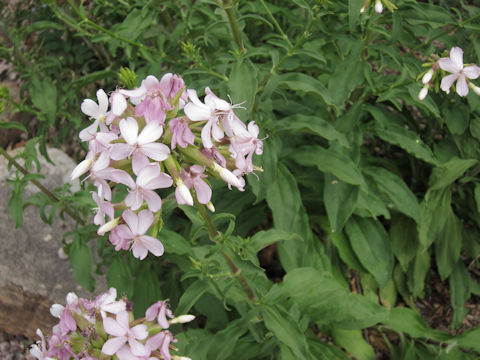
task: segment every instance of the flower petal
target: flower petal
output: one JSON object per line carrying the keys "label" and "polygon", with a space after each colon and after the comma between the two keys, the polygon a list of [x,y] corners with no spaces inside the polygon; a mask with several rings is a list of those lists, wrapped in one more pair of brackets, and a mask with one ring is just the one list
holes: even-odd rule
{"label": "flower petal", "polygon": [[146,144],[151,143],[157,140],[162,136],[163,132],[163,127],[157,123],[153,122],[152,122],[148,124],[147,124],[141,132],[139,136],[137,141],[139,145],[143,145]]}
{"label": "flower petal", "polygon": [[455,64],[450,58],[442,58],[438,60],[438,63],[441,69],[448,72],[456,74],[457,73],[461,70]]}
{"label": "flower petal", "polygon": [[108,317],[107,317],[103,319],[103,325],[105,332],[111,335],[118,337],[126,335],[127,330],[123,328],[115,319]]}
{"label": "flower petal", "polygon": [[110,339],[105,342],[102,348],[101,352],[110,356],[114,354],[126,343],[127,339],[126,337],[116,337]]}
{"label": "flower petal", "polygon": [[170,151],[169,147],[164,144],[158,143],[148,143],[150,144],[141,145],[140,150],[143,154],[152,159],[158,161],[163,161],[168,158],[169,154],[170,156]]}
{"label": "flower petal", "polygon": [[476,66],[478,65],[472,65],[474,66],[470,66],[463,69],[463,73],[466,74],[464,75],[470,79],[477,79],[480,75],[480,67]]}
{"label": "flower petal", "polygon": [[457,68],[458,70],[456,71],[461,71],[459,70],[463,69],[463,50],[459,47],[453,47],[450,51],[450,58]]}
{"label": "flower petal", "polygon": [[138,132],[139,130],[137,121],[133,118],[129,117],[126,119],[122,119],[119,124],[121,134],[125,140],[129,145],[133,145],[137,143]]}
{"label": "flower petal", "polygon": [[458,77],[458,74],[452,74],[444,77],[441,82],[441,86],[440,86],[443,91],[445,91],[449,90],[453,83]]}
{"label": "flower petal", "polygon": [[142,235],[145,234],[152,224],[154,220],[154,216],[153,215],[150,211],[146,210],[143,210],[139,212],[138,217],[138,235]]}
{"label": "flower petal", "polygon": [[136,235],[140,234],[138,232],[138,223],[139,221],[137,216],[133,211],[129,210],[125,210],[122,215],[122,217],[128,225],[132,233],[132,234]]}
{"label": "flower petal", "polygon": [[461,74],[458,79],[456,85],[456,92],[457,92],[459,96],[467,96],[469,91],[469,90],[466,78],[463,74]]}
{"label": "flower petal", "polygon": [[103,89],[99,89],[96,94],[97,96],[99,107],[100,112],[102,116],[104,116],[108,109],[108,97]]}
{"label": "flower petal", "polygon": [[164,252],[164,248],[162,243],[157,239],[150,236],[145,235],[141,235],[140,238],[142,242],[143,246],[145,246],[150,252],[156,256],[162,256]]}

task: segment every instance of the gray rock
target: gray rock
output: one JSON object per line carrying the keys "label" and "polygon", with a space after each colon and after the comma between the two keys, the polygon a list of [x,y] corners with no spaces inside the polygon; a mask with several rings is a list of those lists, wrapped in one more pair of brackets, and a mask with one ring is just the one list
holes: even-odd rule
{"label": "gray rock", "polygon": [[[34,207],[25,208],[23,226],[17,229],[13,221],[8,214],[8,204],[12,187],[6,183],[6,179],[14,174],[14,169],[7,170],[8,161],[0,154],[0,252],[2,256],[0,262],[0,329],[14,335],[22,335],[32,338],[36,338],[35,330],[40,327],[47,335],[51,330],[51,326],[57,320],[50,316],[49,307],[54,303],[65,304],[65,297],[68,292],[75,291],[79,296],[94,297],[76,284],[68,260],[63,260],[59,255],[62,237],[65,232],[70,231],[74,228],[74,221],[66,215],[64,220],[56,218],[52,225],[44,224],[40,217],[38,209]],[[41,158],[41,173],[46,176],[41,182],[47,189],[51,189],[62,186],[64,182],[70,182],[69,176],[76,163],[60,150],[56,149],[49,149],[48,153],[55,165],[50,164]],[[24,196],[27,197],[38,191],[32,183],[26,187]],[[97,290],[106,290],[105,279],[97,279]]]}

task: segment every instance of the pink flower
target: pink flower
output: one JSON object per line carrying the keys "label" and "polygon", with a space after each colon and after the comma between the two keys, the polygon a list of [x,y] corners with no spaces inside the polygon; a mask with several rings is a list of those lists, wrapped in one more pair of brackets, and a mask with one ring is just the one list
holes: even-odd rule
{"label": "pink flower", "polygon": [[169,323],[167,319],[167,315],[170,319],[174,318],[172,311],[168,307],[167,301],[158,301],[149,307],[146,311],[145,317],[147,321],[152,321],[156,318],[159,325],[161,325],[163,329],[169,328]]}
{"label": "pink flower", "polygon": [[143,340],[148,337],[148,333],[146,325],[137,325],[132,328],[129,327],[129,312],[123,311],[118,313],[115,320],[109,317],[104,318],[103,321],[104,328],[106,333],[113,336],[105,342],[102,348],[102,353],[109,355],[114,355],[122,346],[128,342],[131,352],[136,356],[143,356],[147,355],[147,350],[143,344],[136,340]]}
{"label": "pink flower", "polygon": [[170,342],[176,342],[171,332],[167,330],[168,331],[163,331],[156,334],[148,339],[146,345],[148,349],[152,350],[160,349],[160,355],[163,360],[171,360],[170,347]]}
{"label": "pink flower", "polygon": [[231,144],[229,149],[233,156],[236,160],[237,169],[242,169],[242,173],[249,173],[253,171],[253,165],[252,160],[253,154],[261,155],[263,152],[263,144],[262,140],[258,139],[259,129],[257,125],[256,126],[253,120],[248,125],[248,131],[240,135],[236,136],[231,139]]}
{"label": "pink flower", "polygon": [[179,118],[175,118],[169,121],[169,125],[171,133],[172,133],[171,148],[175,150],[176,144],[183,148],[187,148],[188,144],[193,145],[194,143],[195,137],[189,127],[187,119],[183,117]]}
{"label": "pink flower", "polygon": [[135,116],[144,116],[147,123],[155,122],[160,125],[164,124],[167,110],[172,110],[173,108],[168,102],[168,96],[172,88],[171,80],[172,74],[165,74],[160,81],[154,76],[150,75],[143,81],[141,86],[144,90],[145,94],[143,101],[138,104],[135,109]]}
{"label": "pink flower", "polygon": [[37,329],[36,333],[41,339],[41,341],[33,345],[31,345],[30,351],[30,355],[34,356],[36,359],[41,360],[55,360],[52,358],[47,356],[47,351],[45,338],[41,330]]}
{"label": "pink flower", "polygon": [[130,232],[128,232],[128,227],[124,225],[118,225],[120,226],[116,226],[110,233],[109,236],[109,240],[115,247],[115,251],[124,250],[129,250],[131,241],[131,238],[129,238],[130,234]]}
{"label": "pink flower", "polygon": [[147,210],[140,211],[138,215],[129,209],[123,212],[122,216],[128,226],[122,225],[119,226],[118,235],[133,241],[132,250],[133,256],[142,260],[146,257],[149,251],[156,256],[163,256],[164,248],[161,242],[157,239],[145,234],[153,223],[154,218],[152,213]]}
{"label": "pink flower", "polygon": [[162,201],[159,195],[153,190],[161,188],[167,188],[173,185],[173,179],[167,174],[161,172],[160,167],[158,163],[150,163],[138,171],[137,174],[136,183],[126,172],[116,173],[115,181],[122,183],[130,187],[130,191],[125,200],[125,205],[129,206],[132,210],[138,210],[142,205],[145,199],[150,210],[154,212],[158,211],[162,205]]}
{"label": "pink flower", "polygon": [[467,79],[477,79],[480,75],[480,67],[473,65],[464,68],[463,59],[463,50],[458,47],[453,47],[450,51],[450,58],[441,58],[438,62],[441,69],[448,72],[453,73],[444,77],[441,82],[441,89],[447,92],[456,80],[456,92],[461,96],[465,96],[469,93]]}
{"label": "pink flower", "polygon": [[110,288],[108,291],[96,297],[95,301],[85,301],[84,304],[86,310],[90,310],[95,309],[101,314],[102,318],[107,318],[107,313],[116,314],[126,311],[126,303],[121,300],[116,302],[117,294],[117,290],[114,288]]}
{"label": "pink flower", "polygon": [[93,209],[96,210],[96,214],[94,218],[94,224],[98,225],[102,225],[105,224],[105,215],[107,215],[111,221],[114,217],[114,208],[110,201],[104,201],[103,198],[96,193],[92,191],[92,197],[93,199],[96,203],[98,207],[99,208]]}
{"label": "pink flower", "polygon": [[130,116],[126,119],[122,119],[119,124],[122,137],[125,139],[126,143],[117,143],[112,146],[111,154],[112,160],[120,160],[132,156],[132,168],[136,173],[148,162],[148,158],[158,161],[163,161],[170,155],[170,149],[164,144],[154,142],[162,136],[164,128],[156,123],[147,124],[139,134],[138,122]]}
{"label": "pink flower", "polygon": [[[197,165],[193,165],[188,172],[183,169],[182,168],[181,177],[186,187],[189,189],[193,187],[195,189],[199,203],[203,204],[207,204],[211,199],[212,191],[210,186],[202,179],[208,177],[204,173],[204,167]],[[180,204],[178,196],[176,197],[178,202]]]}

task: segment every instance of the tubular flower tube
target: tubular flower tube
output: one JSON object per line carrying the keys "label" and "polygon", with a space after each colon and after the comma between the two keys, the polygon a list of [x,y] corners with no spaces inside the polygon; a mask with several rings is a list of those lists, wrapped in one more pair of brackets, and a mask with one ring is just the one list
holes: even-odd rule
{"label": "tubular flower tube", "polygon": [[[93,120],[80,134],[80,139],[88,144],[89,151],[85,159],[76,166],[71,175],[72,180],[83,176],[93,182],[97,189],[92,196],[97,205],[94,223],[100,227],[96,232],[100,235],[110,232],[109,239],[117,251],[131,249],[134,256],[143,260],[149,252],[156,256],[163,255],[163,245],[148,234],[156,234],[163,200],[174,198],[179,205],[195,206],[196,200],[213,211],[214,207],[211,201],[214,190],[210,186],[209,176],[219,179],[243,192],[245,185],[244,175],[262,169],[254,165],[255,157],[263,153],[263,139],[259,137],[260,129],[254,121],[242,122],[235,112],[243,108],[243,104],[234,104],[217,96],[209,87],[205,87],[205,97],[201,101],[196,90],[188,88],[181,76],[169,73],[159,78],[149,74],[142,82],[141,86],[133,89],[118,89],[109,94],[101,89],[96,92],[97,101],[85,99],[81,106],[83,113]],[[114,204],[113,200],[118,185],[127,187],[126,195]],[[128,351],[121,346],[118,351],[124,354]]]}
{"label": "tubular flower tube", "polygon": [[117,291],[114,287],[106,292],[97,296],[93,301],[78,297],[73,293],[68,294],[65,306],[58,304],[54,304],[51,309],[51,314],[59,319],[59,323],[53,327],[52,334],[48,341],[40,330],[36,331],[41,340],[30,347],[30,355],[39,360],[99,359],[108,360],[118,359],[123,360],[189,359],[170,352],[176,349],[168,345],[177,341],[171,331],[167,330],[171,324],[192,322],[195,316],[186,314],[175,318],[166,301],[159,301],[151,306],[147,311],[144,318],[133,321],[133,314],[126,298],[117,299]]}

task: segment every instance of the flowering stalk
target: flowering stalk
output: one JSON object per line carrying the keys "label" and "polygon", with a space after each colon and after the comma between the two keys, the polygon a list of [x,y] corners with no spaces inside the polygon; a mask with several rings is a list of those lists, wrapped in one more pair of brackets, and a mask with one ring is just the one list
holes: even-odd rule
{"label": "flowering stalk", "polygon": [[246,53],[238,26],[233,9],[233,0],[220,0],[220,5],[225,11],[227,15],[232,33],[236,43],[241,53],[244,54]]}

